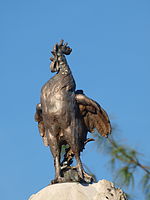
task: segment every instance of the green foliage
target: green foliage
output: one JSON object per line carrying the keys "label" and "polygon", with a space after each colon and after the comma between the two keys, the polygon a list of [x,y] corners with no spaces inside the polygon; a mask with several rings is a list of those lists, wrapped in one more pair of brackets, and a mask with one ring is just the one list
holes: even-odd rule
{"label": "green foliage", "polygon": [[146,173],[142,178],[141,182],[143,186],[143,190],[146,195],[146,199],[149,200],[150,200],[150,174]]}
{"label": "green foliage", "polygon": [[[106,153],[110,156],[110,160],[109,162],[113,171],[116,171],[115,176],[115,182],[122,187],[123,186],[130,187],[130,186],[134,187],[135,178],[135,174],[139,167],[143,172],[143,175],[139,184],[140,184],[140,189],[142,184],[144,194],[146,198],[146,200],[150,200],[150,167],[148,166],[143,165],[139,160],[140,154],[135,150],[123,145],[118,142],[111,136],[109,137],[107,141],[102,138],[99,134],[100,133],[95,133],[94,137],[96,138],[97,144],[99,148],[102,147],[105,152]],[[119,169],[116,169],[118,165],[119,167],[120,165]],[[130,197],[127,198],[131,199]]]}
{"label": "green foliage", "polygon": [[119,180],[123,185],[128,186],[130,185],[131,182],[133,187],[134,185],[134,179],[132,171],[131,173],[130,170],[129,166],[125,166],[125,167],[120,168],[117,173],[117,179],[119,179]]}

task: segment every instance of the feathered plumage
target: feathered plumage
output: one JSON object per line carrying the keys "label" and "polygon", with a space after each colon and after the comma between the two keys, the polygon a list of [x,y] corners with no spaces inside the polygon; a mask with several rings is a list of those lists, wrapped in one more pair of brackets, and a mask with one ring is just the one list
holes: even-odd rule
{"label": "feathered plumage", "polygon": [[93,129],[97,129],[97,130],[102,136],[107,137],[111,132],[111,126],[110,121],[107,114],[103,108],[95,101],[89,98],[85,95],[84,95],[82,90],[76,91],[76,95],[75,97],[79,107],[80,112],[84,120],[84,122],[88,131],[92,133],[92,132],[96,131]]}
{"label": "feathered plumage", "polygon": [[[84,124],[85,128],[85,132],[81,134],[79,138],[82,140],[83,145],[81,151],[83,150],[85,144],[90,141],[93,141],[93,139],[86,139],[85,135],[87,135],[87,132],[93,133],[95,130],[95,129],[104,137],[108,137],[108,133],[109,135],[111,132],[111,126],[109,118],[107,114],[103,108],[95,101],[89,98],[84,94],[82,90],[77,90],[75,93],[75,98],[78,105],[79,110],[79,114],[80,114]],[[42,115],[41,105],[39,104],[37,104],[37,106],[35,116],[35,121],[37,121],[40,134],[43,140],[44,145],[47,146],[49,145],[45,130],[44,123]],[[61,165],[63,165],[63,162],[72,163],[71,159],[75,156],[70,148],[68,148],[64,157],[65,157]]]}

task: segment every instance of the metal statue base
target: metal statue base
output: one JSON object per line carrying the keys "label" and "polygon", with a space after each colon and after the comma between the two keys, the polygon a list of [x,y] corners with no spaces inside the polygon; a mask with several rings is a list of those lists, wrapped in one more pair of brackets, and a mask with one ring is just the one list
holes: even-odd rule
{"label": "metal statue base", "polygon": [[72,182],[78,182],[83,184],[84,183],[90,184],[93,183],[94,180],[93,177],[86,173],[84,174],[84,178],[82,179],[79,175],[78,171],[76,167],[67,167],[61,170],[61,177],[62,175],[61,179],[57,180],[55,179],[51,181],[51,184],[59,183]]}

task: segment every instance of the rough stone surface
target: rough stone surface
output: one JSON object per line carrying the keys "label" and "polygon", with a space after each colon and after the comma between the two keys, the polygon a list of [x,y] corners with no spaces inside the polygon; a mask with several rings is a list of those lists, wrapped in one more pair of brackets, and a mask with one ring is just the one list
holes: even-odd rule
{"label": "rough stone surface", "polygon": [[62,183],[51,185],[48,186],[41,190],[37,193],[32,195],[28,200],[127,200],[127,197],[126,199],[125,195],[121,189],[117,188],[114,187],[114,184],[106,180],[102,180],[97,183],[86,185],[82,185],[79,183]]}

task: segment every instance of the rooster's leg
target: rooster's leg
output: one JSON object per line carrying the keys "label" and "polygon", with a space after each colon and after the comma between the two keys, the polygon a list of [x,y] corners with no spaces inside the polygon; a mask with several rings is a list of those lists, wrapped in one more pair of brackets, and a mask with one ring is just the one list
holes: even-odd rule
{"label": "rooster's leg", "polygon": [[80,156],[78,152],[75,152],[75,156],[77,163],[77,167],[78,173],[81,179],[84,179],[84,173],[83,166],[81,161]]}
{"label": "rooster's leg", "polygon": [[77,163],[77,167],[78,173],[80,177],[84,182],[88,183],[92,183],[93,181],[93,177],[85,172],[83,166],[79,155],[77,154],[75,154],[75,156]]}
{"label": "rooster's leg", "polygon": [[62,178],[60,174],[60,147],[58,143],[57,138],[56,136],[50,133],[50,131],[48,131],[48,137],[49,135],[48,139],[49,138],[50,149],[54,159],[55,173],[55,179],[51,182],[54,183],[62,182]]}

